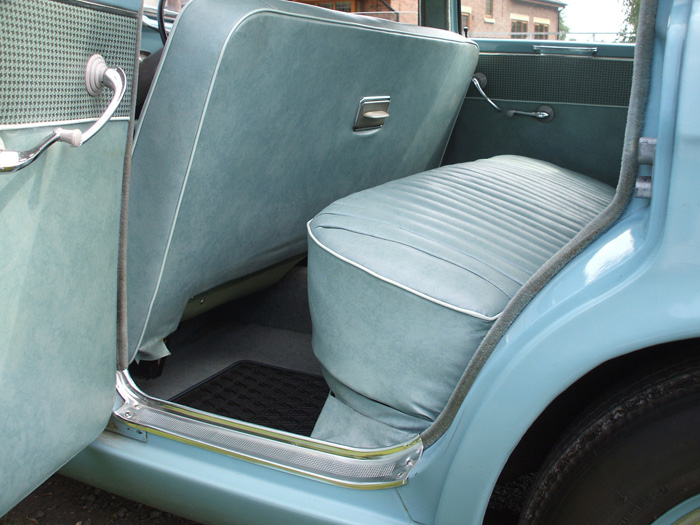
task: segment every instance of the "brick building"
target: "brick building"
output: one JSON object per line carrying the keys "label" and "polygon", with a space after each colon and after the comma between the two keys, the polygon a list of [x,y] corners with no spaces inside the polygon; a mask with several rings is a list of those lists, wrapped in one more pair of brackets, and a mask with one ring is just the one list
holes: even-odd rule
{"label": "brick building", "polygon": [[[461,0],[463,24],[472,36],[514,38],[557,39],[556,34],[559,30],[559,11],[567,5],[559,0]],[[362,13],[411,24],[418,24],[418,0],[295,0],[341,11]]]}
{"label": "brick building", "polygon": [[369,15],[410,24],[418,25],[418,0],[311,0],[293,0],[323,7],[343,11]]}
{"label": "brick building", "polygon": [[486,37],[550,39],[556,40],[559,29],[559,13],[567,4],[557,0],[461,0],[463,26],[469,29],[469,36]]}

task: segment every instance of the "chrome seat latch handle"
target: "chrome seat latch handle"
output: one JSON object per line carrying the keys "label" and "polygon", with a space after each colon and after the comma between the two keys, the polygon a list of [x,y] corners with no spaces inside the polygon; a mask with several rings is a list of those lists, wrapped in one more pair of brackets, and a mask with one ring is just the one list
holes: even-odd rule
{"label": "chrome seat latch handle", "polygon": [[354,132],[376,131],[384,126],[386,120],[390,115],[388,111],[391,99],[390,96],[373,96],[371,97],[364,97],[360,102],[353,127]]}
{"label": "chrome seat latch handle", "polygon": [[100,131],[113,115],[120,103],[126,90],[126,76],[123,70],[118,67],[108,68],[102,56],[96,54],[90,57],[86,67],[85,81],[88,93],[92,96],[98,96],[105,87],[113,91],[113,96],[104,113],[88,130],[82,132],[78,129],[69,129],[57,128],[34,148],[23,151],[9,151],[0,149],[0,173],[9,173],[17,171],[29,165],[53,144],[57,142],[64,142],[74,147],[78,147],[84,144]]}

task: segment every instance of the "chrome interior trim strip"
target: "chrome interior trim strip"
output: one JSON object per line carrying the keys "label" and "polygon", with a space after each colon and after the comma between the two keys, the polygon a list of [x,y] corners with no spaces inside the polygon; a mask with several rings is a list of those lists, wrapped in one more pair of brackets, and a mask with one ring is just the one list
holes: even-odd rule
{"label": "chrome interior trim strip", "polygon": [[[157,31],[158,29],[158,22],[147,15],[142,15],[142,23],[146,26]],[[169,21],[167,18],[165,21],[165,26],[168,33],[172,30],[172,27],[175,21]]]}
{"label": "chrome interior trim strip", "polygon": [[117,391],[124,403],[114,410],[113,415],[126,425],[141,430],[255,463],[341,486],[359,489],[376,489],[393,487],[405,484],[411,471],[422,455],[423,445],[419,435],[415,440],[392,447],[381,449],[359,449],[325,442],[230,419],[153,398],[140,391],[126,372],[117,372]]}
{"label": "chrome interior trim strip", "polygon": [[[5,131],[10,131],[37,128],[84,124],[94,122],[98,120],[98,116],[94,118],[79,119],[73,120],[68,120],[49,122],[15,124],[0,125],[0,132]],[[116,121],[129,121],[129,116],[119,116],[117,117],[112,117],[108,120],[111,122]]]}
{"label": "chrome interior trim strip", "polygon": [[[480,55],[499,56],[510,56],[508,57],[524,56],[529,57],[545,55],[557,55],[554,53],[545,53],[523,52],[514,52],[492,51],[480,51]],[[623,57],[602,55],[604,56],[595,56],[596,60],[605,61],[621,61],[632,62],[634,57]],[[568,56],[572,58],[591,58],[584,55],[560,55],[563,56]]]}
{"label": "chrome interior trim strip", "polygon": [[572,55],[595,56],[598,52],[598,47],[592,46],[572,46],[550,45],[533,45],[534,52],[538,54],[557,54]]}
{"label": "chrome interior trim strip", "polygon": [[54,1],[78,7],[82,7],[105,12],[134,18],[138,18],[140,12],[113,6],[106,5],[88,0],[52,0]]}
{"label": "chrome interior trim strip", "polygon": [[[164,17],[167,22],[172,22],[179,16],[179,12],[171,10],[166,7],[164,10]],[[144,12],[143,16],[152,19],[157,19],[157,9],[144,6]],[[157,24],[157,20],[155,23]]]}

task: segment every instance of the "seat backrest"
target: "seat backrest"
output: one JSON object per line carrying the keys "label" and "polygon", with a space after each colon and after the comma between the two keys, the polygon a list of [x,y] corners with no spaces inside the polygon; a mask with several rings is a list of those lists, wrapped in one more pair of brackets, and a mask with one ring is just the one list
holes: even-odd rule
{"label": "seat backrest", "polygon": [[[141,117],[132,160],[128,232],[128,313],[131,356],[138,350],[144,358],[159,357],[155,345],[175,329],[190,298],[229,281],[240,278],[306,252],[305,223],[328,204],[347,194],[438,166],[476,64],[479,48],[471,41],[453,33],[327,10],[293,2],[269,0],[192,0],[182,12],[171,35]],[[353,131],[361,98],[386,95],[392,98],[384,126],[376,131]]]}

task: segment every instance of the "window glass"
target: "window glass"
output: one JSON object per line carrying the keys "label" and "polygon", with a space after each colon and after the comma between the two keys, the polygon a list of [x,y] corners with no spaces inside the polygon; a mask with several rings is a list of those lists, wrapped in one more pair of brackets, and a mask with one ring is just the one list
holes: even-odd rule
{"label": "window glass", "polygon": [[486,38],[554,40],[589,42],[633,42],[636,29],[635,6],[641,0],[464,0],[460,0],[464,26],[469,28],[469,37]]}
{"label": "window glass", "polygon": [[[636,30],[635,5],[639,0],[612,1],[608,0],[539,0],[530,2],[519,0],[461,0],[463,27],[469,28],[469,36],[477,38],[525,38],[541,40],[560,40],[590,42],[634,42]],[[418,24],[418,0],[348,0],[340,1],[318,0],[293,0],[326,8],[412,24]],[[171,18],[190,0],[166,0],[166,7],[171,13],[165,12]],[[147,14],[154,14],[159,0],[143,0]]]}
{"label": "window glass", "polygon": [[[349,0],[339,1],[317,0],[292,0],[334,10],[376,17],[414,25],[418,24],[418,0]],[[166,17],[170,20],[191,0],[166,0]],[[154,18],[158,5],[158,0],[144,0],[144,7],[148,15]]]}
{"label": "window glass", "polygon": [[334,10],[354,13],[367,16],[371,16],[414,25],[418,25],[418,0],[349,0],[332,2],[315,0],[292,0]]}
{"label": "window glass", "polygon": [[[179,13],[184,6],[190,1],[188,0],[165,0],[165,9],[173,12],[174,13]],[[144,0],[144,8],[147,12],[149,11],[156,12],[158,5],[158,0]]]}

